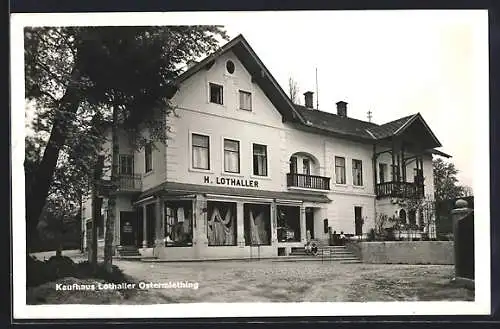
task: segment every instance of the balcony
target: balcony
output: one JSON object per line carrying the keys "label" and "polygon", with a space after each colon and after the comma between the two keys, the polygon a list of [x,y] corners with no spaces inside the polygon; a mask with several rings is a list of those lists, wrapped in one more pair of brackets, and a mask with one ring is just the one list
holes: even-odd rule
{"label": "balcony", "polygon": [[[127,175],[121,174],[118,179],[118,187],[117,192],[140,192],[142,189],[142,176],[139,174],[131,174]],[[101,179],[99,186],[99,193],[104,195],[108,195],[112,190],[111,180],[107,179]]]}
{"label": "balcony", "polygon": [[287,187],[293,187],[309,189],[326,190],[330,190],[330,178],[328,177],[310,175],[293,173],[287,173]]}
{"label": "balcony", "polygon": [[119,190],[124,191],[141,191],[142,187],[142,176],[139,174],[133,174],[131,175],[120,175],[119,180]]}
{"label": "balcony", "polygon": [[390,197],[404,198],[411,199],[418,199],[424,197],[424,185],[410,182],[384,182],[376,185],[376,194],[377,198]]}

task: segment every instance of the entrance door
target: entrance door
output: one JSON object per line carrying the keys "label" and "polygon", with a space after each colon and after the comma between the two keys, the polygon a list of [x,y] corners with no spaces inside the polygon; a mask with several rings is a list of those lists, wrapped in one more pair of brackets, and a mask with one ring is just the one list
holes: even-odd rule
{"label": "entrance door", "polygon": [[138,248],[142,248],[143,246],[144,235],[143,224],[143,207],[141,206],[136,209],[137,222],[136,231],[136,245]]}
{"label": "entrance door", "polygon": [[131,212],[121,211],[120,214],[120,245],[125,246],[135,246],[136,244],[137,220],[135,212]]}
{"label": "entrance door", "polygon": [[355,207],[355,235],[357,236],[362,235],[362,228],[363,224],[362,219],[362,207]]}
{"label": "entrance door", "polygon": [[311,239],[314,239],[314,219],[313,208],[306,208],[306,232],[309,231],[311,235]]}
{"label": "entrance door", "polygon": [[156,204],[153,203],[146,205],[146,218],[143,220],[146,220],[146,238],[148,245],[148,247],[153,247],[154,245],[155,240],[155,236],[156,216],[155,205]]}

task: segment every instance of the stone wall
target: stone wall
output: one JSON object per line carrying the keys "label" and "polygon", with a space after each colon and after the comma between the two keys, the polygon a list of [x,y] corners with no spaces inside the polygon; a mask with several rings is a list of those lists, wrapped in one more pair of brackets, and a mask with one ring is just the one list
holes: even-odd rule
{"label": "stone wall", "polygon": [[348,244],[348,249],[359,257],[363,263],[392,264],[454,264],[453,241],[386,241],[384,242],[353,242]]}

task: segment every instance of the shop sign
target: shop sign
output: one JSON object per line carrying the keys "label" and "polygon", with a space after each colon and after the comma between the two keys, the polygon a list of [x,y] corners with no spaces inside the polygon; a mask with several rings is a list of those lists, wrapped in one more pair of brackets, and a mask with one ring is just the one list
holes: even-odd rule
{"label": "shop sign", "polygon": [[258,188],[258,182],[257,180],[245,179],[233,178],[221,177],[217,176],[213,178],[210,178],[210,176],[204,176],[203,181],[203,183],[207,184],[211,184],[222,185],[233,187],[249,187]]}

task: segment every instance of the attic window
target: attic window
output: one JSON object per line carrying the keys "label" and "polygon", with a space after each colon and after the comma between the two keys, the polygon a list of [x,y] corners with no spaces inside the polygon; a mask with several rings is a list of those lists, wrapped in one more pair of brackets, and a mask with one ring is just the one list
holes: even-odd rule
{"label": "attic window", "polygon": [[223,87],[220,85],[212,83],[209,84],[210,96],[210,101],[211,103],[220,104],[222,105],[223,103]]}
{"label": "attic window", "polygon": [[230,60],[229,59],[226,63],[226,68],[228,73],[233,74],[235,70],[235,67],[234,63]]}

